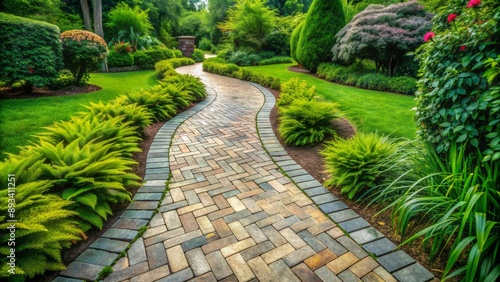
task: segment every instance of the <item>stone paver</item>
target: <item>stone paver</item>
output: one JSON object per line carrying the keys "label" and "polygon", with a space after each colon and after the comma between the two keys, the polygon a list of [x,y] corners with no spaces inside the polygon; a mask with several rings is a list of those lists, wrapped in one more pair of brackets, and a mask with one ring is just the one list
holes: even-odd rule
{"label": "stone paver", "polygon": [[[104,281],[397,281],[426,281],[432,279],[432,274],[400,250],[395,252],[395,245],[331,193],[290,158],[275,136],[268,116],[275,103],[274,95],[259,85],[202,72],[201,64],[179,68],[178,72],[198,76],[206,86],[209,98],[168,121],[159,131],[149,150],[146,165],[145,182],[118,221],[60,274],[56,281],[70,281],[74,279],[95,280],[104,265],[115,265],[114,270]],[[149,229],[140,236],[138,232],[143,225]],[[128,248],[125,257],[117,256]]]}

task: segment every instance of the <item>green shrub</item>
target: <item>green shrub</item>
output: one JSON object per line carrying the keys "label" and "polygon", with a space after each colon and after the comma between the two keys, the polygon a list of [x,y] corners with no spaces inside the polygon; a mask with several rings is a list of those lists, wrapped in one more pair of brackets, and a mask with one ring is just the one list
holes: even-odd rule
{"label": "green shrub", "polygon": [[185,108],[191,105],[191,103],[195,100],[188,91],[183,90],[180,86],[171,84],[164,82],[159,82],[159,84],[151,88],[149,91],[153,96],[158,96],[167,97],[171,100],[173,105],[175,109],[180,110]]}
{"label": "green shrub", "polygon": [[143,68],[152,69],[157,62],[177,57],[177,54],[172,49],[164,48],[156,48],[158,49],[144,50],[138,51],[134,53],[134,58],[135,64]]}
{"label": "green shrub", "polygon": [[176,49],[173,50],[174,58],[182,58],[183,56],[182,52],[180,50]]}
{"label": "green shrub", "polygon": [[279,110],[284,109],[290,106],[294,100],[317,100],[319,96],[316,94],[316,90],[314,86],[308,88],[307,82],[305,81],[300,82],[298,78],[293,78],[288,81],[281,84],[281,91],[280,96],[276,103]]}
{"label": "green shrub", "polygon": [[200,41],[198,45],[198,48],[205,51],[211,51],[213,48],[214,47],[210,39],[205,37],[203,37]]}
{"label": "green shrub", "polygon": [[254,54],[249,54],[245,52],[241,51],[235,51],[228,60],[229,63],[231,63],[235,64],[239,66],[243,66],[256,65],[260,61],[260,57],[258,55]]}
{"label": "green shrub", "polygon": [[176,114],[177,110],[171,97],[159,94],[160,93],[153,93],[147,90],[143,90],[136,93],[129,93],[122,95],[115,100],[118,105],[129,105],[133,104],[145,107],[149,113],[153,115],[155,121],[164,121],[169,119]]}
{"label": "green shrub", "polygon": [[160,61],[155,64],[155,71],[157,74],[158,79],[162,79],[167,76],[171,75],[175,75],[176,73],[174,69],[182,66],[194,64],[195,62],[193,59],[189,58],[175,58],[171,59]]}
{"label": "green shrub", "polygon": [[290,40],[290,55],[292,58],[294,60],[300,63],[297,57],[297,48],[300,37],[301,31],[304,25],[304,22],[301,22],[293,31]]}
{"label": "green shrub", "polygon": [[401,76],[399,77],[394,77],[390,78],[389,85],[389,91],[394,92],[405,94],[414,94],[417,90],[417,79],[411,77]]}
{"label": "green shrub", "polygon": [[331,121],[334,119],[339,117],[339,112],[336,104],[328,102],[322,102],[314,100],[295,99],[287,108],[281,110],[280,123],[278,130],[280,135],[286,144],[292,144],[296,146],[312,145],[323,141],[326,137],[335,135],[335,131],[331,126]]}
{"label": "green shrub", "polygon": [[74,80],[72,73],[68,70],[63,70],[61,71],[60,71],[58,76],[49,86],[50,89],[60,89],[69,86],[73,84]]}
{"label": "green shrub", "polygon": [[103,122],[109,119],[112,119],[117,117],[121,118],[121,122],[128,124],[132,127],[136,128],[142,136],[142,134],[144,129],[151,125],[153,120],[153,115],[144,107],[133,104],[125,105],[119,105],[113,101],[105,104],[101,102],[97,103],[90,103],[90,105],[86,107],[89,112],[83,112],[79,113],[79,117],[80,116],[88,117],[89,119],[96,118]]}
{"label": "green shrub", "polygon": [[[33,160],[29,158],[22,158],[18,160],[9,159],[0,164],[0,171],[5,172],[4,176],[0,182],[2,189],[0,189],[0,228],[2,232],[0,239],[0,279],[10,281],[21,281],[27,278],[32,278],[36,275],[42,275],[47,271],[63,270],[65,268],[62,258],[61,251],[84,237],[83,231],[79,227],[74,219],[77,213],[71,209],[72,201],[64,201],[59,196],[48,193],[54,185],[54,181],[42,180],[37,180],[40,173],[41,160]],[[15,225],[15,275],[8,271],[13,268],[9,267],[10,259],[6,257],[11,255],[10,249],[14,246],[8,243],[9,236],[5,235],[12,224],[6,221],[16,219]],[[15,196],[6,188],[13,187],[7,183],[13,183],[7,173],[15,175]],[[11,195],[15,201],[15,217],[9,217],[10,211]]]}
{"label": "green shrub", "polygon": [[202,62],[204,59],[204,55],[205,55],[203,51],[204,50],[196,49],[195,49],[191,56],[192,59],[196,62]]}
{"label": "green shrub", "polygon": [[[483,1],[480,6],[474,5],[469,8],[464,4],[459,6],[453,5],[446,6],[434,19],[433,32],[426,35],[427,43],[423,44],[417,52],[417,57],[421,63],[419,71],[419,92],[417,96],[417,112],[418,136],[423,140],[432,144],[440,154],[448,151],[453,141],[468,147],[468,152],[475,155],[479,149],[486,159],[500,160],[500,76],[488,81],[484,74],[491,68],[487,60],[498,58],[500,39],[500,1]],[[448,24],[447,17],[452,13],[458,15],[452,22]]]}
{"label": "green shrub", "polygon": [[343,28],[345,24],[345,19],[341,0],[314,0],[309,9],[300,33],[300,37],[296,49],[296,56],[301,65],[310,71],[315,72],[319,64],[323,62],[329,62],[332,58],[332,54],[330,50],[335,40],[335,36],[338,31]]}
{"label": "green shrub", "polygon": [[235,72],[239,70],[238,66],[234,64],[225,63],[222,59],[214,58],[212,59],[208,59],[203,62],[203,70],[209,72],[222,75],[231,76],[233,72]]}
{"label": "green shrub", "polygon": [[96,34],[85,30],[69,30],[71,31],[66,31],[61,34],[61,40],[63,48],[63,57],[65,68],[69,69],[75,78],[74,84],[85,84],[89,78],[89,72],[99,68],[105,59],[107,54],[107,46],[104,40]]}
{"label": "green shrub", "polygon": [[388,160],[398,149],[398,143],[386,136],[381,136],[375,133],[360,133],[350,139],[338,139],[329,143],[321,153],[325,159],[325,166],[326,170],[330,175],[330,179],[325,182],[325,185],[331,187],[340,187],[342,193],[346,193],[349,199],[357,198],[364,192],[371,188],[383,183],[385,179],[384,172],[389,169],[392,164]]}
{"label": "green shrub", "polygon": [[124,67],[133,66],[134,64],[134,56],[130,53],[122,53],[114,52],[114,51],[109,53],[107,58],[108,66],[111,67]]}
{"label": "green shrub", "polygon": [[280,56],[276,57],[272,57],[274,58],[260,60],[258,63],[260,65],[281,64],[287,63],[291,63],[293,62],[292,58],[285,56]]}
{"label": "green shrub", "polygon": [[384,91],[388,91],[390,88],[389,83],[390,85],[390,78],[382,74],[376,73],[371,73],[360,76],[357,81],[356,84],[357,87],[375,90]]}
{"label": "green shrub", "polygon": [[18,81],[26,81],[26,86],[25,91],[31,93],[33,86],[49,86],[58,76],[58,72],[62,67],[62,50],[61,43],[59,39],[59,27],[43,22],[32,20],[3,13],[0,13],[0,49],[2,53],[0,60],[0,80],[4,81],[9,86]]}
{"label": "green shrub", "polygon": [[138,145],[141,139],[136,127],[131,126],[130,122],[122,123],[122,117],[117,117],[110,119],[104,120],[94,117],[84,116],[86,117],[74,117],[69,121],[56,122],[52,126],[44,127],[45,131],[36,135],[40,140],[55,145],[61,143],[68,145],[77,139],[79,147],[91,143],[107,142],[112,144],[108,152],[116,151],[120,152],[123,157],[131,159],[134,153],[141,151]]}
{"label": "green shrub", "polygon": [[56,145],[43,141],[36,145],[25,147],[19,154],[19,158],[30,158],[41,161],[39,180],[55,180],[51,191],[65,200],[70,200],[75,202],[70,208],[77,212],[79,217],[78,223],[82,230],[87,231],[93,226],[101,228],[108,215],[112,215],[111,204],[127,201],[131,201],[130,194],[125,187],[139,186],[140,178],[131,172],[131,166],[137,163],[122,157],[120,151],[113,151],[113,142],[105,141],[95,143],[91,142],[81,146],[78,139],[68,144],[59,143]]}
{"label": "green shrub", "polygon": [[186,91],[193,97],[194,101],[201,101],[207,97],[207,93],[205,87],[200,79],[190,75],[186,75],[178,74],[179,75],[165,77],[162,81],[179,87],[184,91]]}
{"label": "green shrub", "polygon": [[[404,238],[403,244],[409,244],[418,239],[429,252],[431,261],[440,256],[448,260],[443,273],[443,279],[470,281],[497,281],[500,276],[498,260],[500,251],[500,196],[498,192],[500,185],[500,163],[491,160],[483,162],[479,151],[476,155],[467,153],[468,147],[453,142],[445,156],[435,151],[434,144],[426,144],[415,149],[410,158],[406,162],[408,167],[401,176],[379,190],[378,196],[371,202],[388,204],[384,210],[391,210],[395,231]],[[419,226],[419,230],[411,230],[411,226]]]}

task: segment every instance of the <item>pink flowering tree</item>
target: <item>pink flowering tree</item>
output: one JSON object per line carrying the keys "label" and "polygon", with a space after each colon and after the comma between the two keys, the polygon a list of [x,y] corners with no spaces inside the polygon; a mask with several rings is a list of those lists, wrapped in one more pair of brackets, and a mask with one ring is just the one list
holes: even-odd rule
{"label": "pink flowering tree", "polygon": [[404,57],[408,52],[413,51],[424,42],[422,35],[431,28],[431,22],[432,14],[426,12],[422,6],[414,1],[404,3],[394,4],[386,7],[382,5],[370,5],[363,11],[358,14],[343,28],[335,36],[336,42],[332,49],[333,55],[333,60],[340,63],[348,64],[352,62],[356,59],[370,59],[374,60],[378,71],[391,75],[395,74],[398,66]]}
{"label": "pink flowering tree", "polygon": [[437,153],[445,155],[449,150],[452,143],[456,143],[460,146],[467,146],[467,153],[476,155],[484,160],[500,160],[500,93],[499,88],[500,76],[490,75],[495,73],[500,51],[500,2],[496,0],[469,0],[442,8],[435,18],[433,28],[425,36],[426,43],[417,52],[421,64],[419,72],[420,77],[416,116],[419,137],[432,144]]}

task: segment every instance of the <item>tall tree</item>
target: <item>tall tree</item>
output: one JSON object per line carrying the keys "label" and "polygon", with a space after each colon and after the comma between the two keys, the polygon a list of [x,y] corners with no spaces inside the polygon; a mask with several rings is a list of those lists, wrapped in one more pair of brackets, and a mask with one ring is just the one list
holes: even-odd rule
{"label": "tall tree", "polygon": [[91,31],[92,30],[92,26],[91,22],[89,5],[88,4],[88,0],[80,0],[80,4],[82,12],[83,19],[84,25],[85,30]]}
{"label": "tall tree", "polygon": [[222,31],[216,26],[227,18],[227,11],[229,7],[234,6],[235,0],[208,0],[208,7],[210,18],[211,35],[211,39],[214,44],[218,44],[222,36]]}
{"label": "tall tree", "polygon": [[297,13],[306,13],[309,8],[311,4],[312,0],[267,0],[268,4],[268,6],[272,9],[276,9],[279,13],[282,16],[293,15]]}
{"label": "tall tree", "polygon": [[94,32],[102,38],[104,38],[103,24],[102,19],[102,1],[100,0],[93,0],[93,5],[94,25]]}

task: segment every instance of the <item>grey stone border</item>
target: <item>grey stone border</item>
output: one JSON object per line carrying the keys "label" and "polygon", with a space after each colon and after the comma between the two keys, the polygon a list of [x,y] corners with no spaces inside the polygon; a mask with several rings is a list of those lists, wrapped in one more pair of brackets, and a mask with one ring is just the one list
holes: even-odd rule
{"label": "grey stone border", "polygon": [[166,192],[166,183],[170,176],[169,157],[169,149],[175,132],[179,126],[189,118],[213,102],[217,95],[214,89],[206,86],[207,98],[189,109],[179,114],[167,121],[157,133],[149,149],[146,163],[145,182],[137,191],[132,201],[111,228],[95,241],[60,273],[53,281],[58,282],[68,282],[86,280],[95,281],[103,267],[111,266],[118,256],[129,247],[141,228],[148,225]]}
{"label": "grey stone border", "polygon": [[397,246],[371,225],[354,211],[332,194],[321,183],[316,180],[289,156],[278,140],[272,128],[269,116],[271,111],[274,106],[276,101],[273,94],[268,90],[259,84],[247,82],[262,92],[265,98],[265,102],[257,116],[257,130],[263,146],[272,159],[305,194],[309,196],[319,209],[329,216],[344,232],[348,236],[366,251],[371,254],[377,261],[381,265],[399,281],[410,282],[423,282],[432,280],[434,278],[433,274],[413,259],[403,251],[397,250]]}

